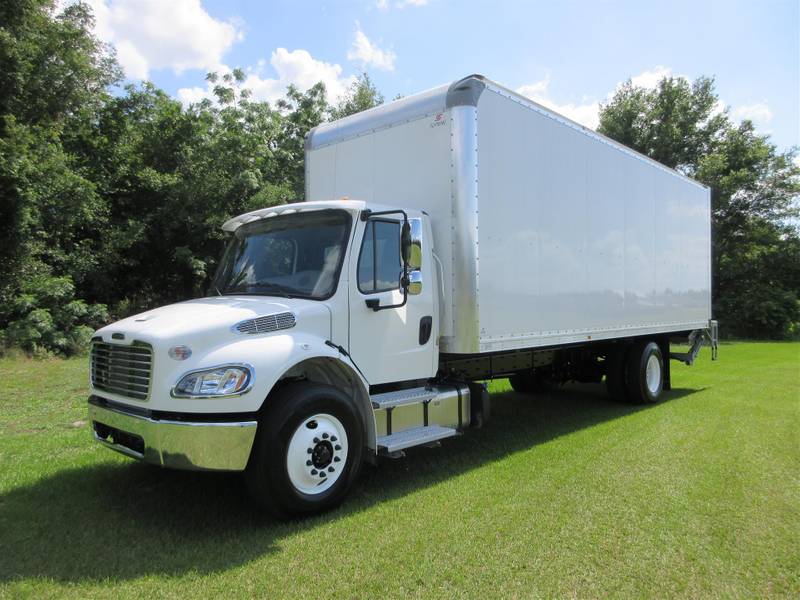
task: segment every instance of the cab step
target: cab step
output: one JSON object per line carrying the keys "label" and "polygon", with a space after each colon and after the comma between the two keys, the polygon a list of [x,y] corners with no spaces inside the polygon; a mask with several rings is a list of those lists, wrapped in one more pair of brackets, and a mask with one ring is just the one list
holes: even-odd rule
{"label": "cab step", "polygon": [[423,403],[432,400],[438,396],[442,390],[436,387],[418,387],[416,388],[406,389],[388,392],[371,396],[372,407],[376,410],[394,408],[400,406]]}
{"label": "cab step", "polygon": [[435,425],[429,425],[407,429],[398,433],[377,437],[377,444],[378,448],[381,453],[391,454],[414,446],[430,444],[440,440],[458,435],[457,429]]}

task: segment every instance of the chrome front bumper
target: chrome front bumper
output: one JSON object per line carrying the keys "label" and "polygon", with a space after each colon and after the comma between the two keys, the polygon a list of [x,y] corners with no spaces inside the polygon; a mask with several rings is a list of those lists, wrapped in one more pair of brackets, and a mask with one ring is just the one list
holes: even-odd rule
{"label": "chrome front bumper", "polygon": [[200,422],[158,419],[146,414],[137,414],[117,405],[111,406],[90,398],[88,409],[88,416],[95,440],[104,445],[127,456],[160,466],[188,470],[242,471],[246,467],[257,429],[257,420]]}

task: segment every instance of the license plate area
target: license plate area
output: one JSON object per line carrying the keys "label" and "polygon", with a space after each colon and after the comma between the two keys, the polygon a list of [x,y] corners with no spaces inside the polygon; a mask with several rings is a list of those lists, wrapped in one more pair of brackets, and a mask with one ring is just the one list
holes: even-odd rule
{"label": "license plate area", "polygon": [[144,441],[141,436],[112,427],[93,420],[93,429],[97,438],[116,447],[124,448],[140,457],[144,457],[145,445]]}

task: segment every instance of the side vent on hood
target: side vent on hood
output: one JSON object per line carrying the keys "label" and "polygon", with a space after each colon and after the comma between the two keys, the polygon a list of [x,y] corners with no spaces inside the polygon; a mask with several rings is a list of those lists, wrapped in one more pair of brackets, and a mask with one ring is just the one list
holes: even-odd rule
{"label": "side vent on hood", "polygon": [[237,332],[243,334],[261,334],[294,327],[296,324],[296,316],[290,312],[285,312],[271,315],[263,316],[243,321],[235,325],[232,329]]}

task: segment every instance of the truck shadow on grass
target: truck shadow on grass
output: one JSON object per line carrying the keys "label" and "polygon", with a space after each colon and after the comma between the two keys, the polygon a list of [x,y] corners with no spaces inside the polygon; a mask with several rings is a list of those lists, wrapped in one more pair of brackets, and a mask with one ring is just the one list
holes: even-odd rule
{"label": "truck shadow on grass", "polygon": [[[211,573],[242,565],[266,554],[280,551],[280,539],[362,511],[377,503],[391,500],[563,435],[640,411],[660,408],[617,405],[597,391],[589,392],[585,386],[554,391],[542,396],[525,396],[507,392],[493,395],[493,415],[488,427],[445,442],[442,449],[414,449],[404,460],[384,460],[378,469],[367,466],[343,507],[323,515],[292,523],[279,523],[257,512],[249,502],[240,475],[170,471],[139,464],[102,463],[91,467],[64,469],[29,486],[16,488],[0,496],[0,582],[31,578],[45,578],[67,582],[91,582],[107,578],[118,581],[154,574],[177,576],[188,572]],[[667,403],[702,390],[676,389],[666,394]]]}

